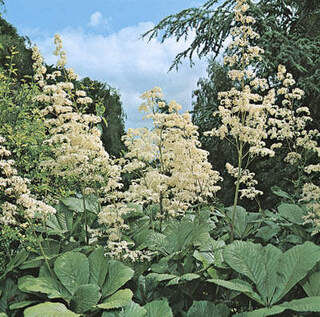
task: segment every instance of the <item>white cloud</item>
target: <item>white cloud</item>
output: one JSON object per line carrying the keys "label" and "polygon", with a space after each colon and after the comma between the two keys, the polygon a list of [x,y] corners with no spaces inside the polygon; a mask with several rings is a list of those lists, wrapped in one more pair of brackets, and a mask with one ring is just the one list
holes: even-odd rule
{"label": "white cloud", "polygon": [[[68,58],[68,64],[82,77],[88,76],[107,83],[119,90],[127,118],[126,127],[136,127],[146,125],[137,109],[141,101],[139,97],[143,92],[155,86],[162,87],[166,101],[175,100],[181,104],[184,110],[191,110],[191,100],[192,92],[196,87],[196,83],[199,78],[205,76],[206,61],[197,61],[194,67],[190,69],[188,61],[181,65],[178,72],[174,70],[168,73],[169,68],[176,54],[186,48],[191,43],[177,42],[172,38],[161,44],[156,38],[149,42],[140,39],[140,35],[154,26],[152,22],[144,22],[137,25],[124,28],[118,32],[106,35],[88,33],[81,29],[64,30],[60,32]],[[40,48],[48,64],[55,64],[55,57],[50,53],[54,50],[52,37],[38,42],[33,38]]]}
{"label": "white cloud", "polygon": [[101,23],[103,18],[101,12],[97,11],[90,16],[90,20],[89,25],[94,27],[100,24]]}
{"label": "white cloud", "polygon": [[93,27],[101,27],[101,26],[105,27],[109,27],[109,23],[108,19],[104,18],[101,12],[99,11],[97,11],[92,14],[91,13],[89,24],[88,22],[88,26]]}

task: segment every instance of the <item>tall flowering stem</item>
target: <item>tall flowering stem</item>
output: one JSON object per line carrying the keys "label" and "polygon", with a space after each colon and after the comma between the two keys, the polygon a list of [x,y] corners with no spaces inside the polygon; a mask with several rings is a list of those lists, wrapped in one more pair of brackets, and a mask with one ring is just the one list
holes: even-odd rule
{"label": "tall flowering stem", "polygon": [[[0,212],[0,228],[10,227],[15,228],[19,233],[29,227],[34,228],[35,225],[40,225],[46,222],[47,217],[56,213],[56,210],[52,207],[41,201],[34,198],[28,188],[30,181],[29,179],[18,176],[18,173],[14,166],[15,164],[14,160],[9,159],[11,152],[6,149],[4,145],[6,140],[0,135]],[[51,270],[46,256],[43,250],[41,241],[33,228],[33,233],[41,252],[50,272]]]}
{"label": "tall flowering stem", "polygon": [[275,153],[273,148],[268,148],[265,141],[268,137],[268,111],[275,101],[275,93],[273,89],[266,91],[269,87],[266,79],[256,77],[253,67],[255,60],[261,60],[261,54],[263,50],[257,46],[251,45],[251,42],[260,36],[250,27],[255,23],[255,19],[247,14],[249,6],[246,0],[237,0],[235,8],[235,26],[231,31],[233,39],[229,45],[227,50],[228,54],[224,59],[224,63],[230,67],[228,75],[234,83],[234,87],[229,91],[219,93],[220,105],[214,114],[221,118],[222,124],[220,127],[206,133],[208,135],[220,137],[222,139],[226,139],[236,146],[238,158],[238,166],[234,167],[229,163],[225,164],[228,173],[235,178],[235,190],[231,223],[230,222],[231,234],[231,240],[234,240],[234,225],[236,209],[239,199],[245,198],[254,199],[263,193],[255,188],[257,182],[254,178],[254,174],[247,169],[248,166],[256,156],[268,156],[272,157]]}
{"label": "tall flowering stem", "polygon": [[218,172],[214,171],[207,159],[208,153],[200,149],[197,128],[191,121],[191,117],[189,113],[178,114],[181,106],[174,101],[167,104],[161,100],[163,96],[160,88],[156,87],[142,94],[143,102],[139,110],[146,113],[145,117],[153,121],[153,130],[144,128],[136,129],[129,129],[123,139],[128,149],[124,170],[132,174],[136,175],[131,184],[126,194],[126,201],[143,205],[154,204],[159,205],[159,212],[157,216],[160,220],[160,227],[163,219],[182,216],[196,202],[203,202],[212,197],[221,188],[216,184],[221,178]]}
{"label": "tall flowering stem", "polygon": [[[66,55],[62,48],[62,43],[60,37],[56,34],[55,39],[56,49],[55,53],[59,58],[57,65],[58,70],[48,75],[42,64],[41,56],[36,46],[33,50],[35,74],[35,78],[42,89],[42,94],[37,96],[37,100],[45,104],[42,114],[45,119],[45,124],[48,130],[49,137],[45,142],[50,146],[52,153],[52,157],[40,163],[42,167],[51,174],[53,180],[67,185],[71,192],[81,192],[83,201],[84,212],[83,217],[86,236],[86,243],[89,244],[89,238],[87,218],[87,211],[85,199],[92,194],[99,194],[100,203],[105,203],[105,196],[121,187],[120,169],[105,150],[100,137],[101,133],[97,126],[102,118],[92,114],[86,114],[81,111],[87,105],[93,102],[91,98],[87,97],[86,92],[82,90],[75,90],[72,80],[77,78],[72,69],[65,69],[66,59]],[[54,81],[61,76],[63,71],[67,80],[58,82]],[[54,83],[48,84],[49,80]]]}
{"label": "tall flowering stem", "polygon": [[[250,27],[255,23],[255,19],[247,14],[249,7],[247,0],[237,0],[235,8],[235,26],[231,32],[233,39],[227,50],[228,54],[223,60],[230,68],[228,75],[234,83],[234,87],[229,91],[219,93],[220,105],[214,114],[221,118],[222,126],[205,133],[223,139],[225,138],[236,146],[238,157],[238,166],[234,167],[230,163],[226,164],[227,172],[236,179],[235,184],[236,185],[232,213],[230,239],[234,240],[234,226],[236,210],[239,199],[245,198],[254,199],[263,193],[255,188],[257,182],[254,178],[254,173],[250,172],[247,168],[256,157],[273,157],[277,148],[289,145],[290,151],[285,160],[289,162],[299,160],[300,156],[295,150],[298,146],[319,153],[316,143],[313,139],[319,132],[305,130],[307,123],[310,119],[308,107],[297,107],[295,102],[300,100],[304,93],[301,89],[294,87],[295,81],[290,73],[286,73],[285,66],[279,65],[276,79],[271,80],[274,87],[270,88],[267,79],[258,77],[255,72],[255,63],[262,59],[263,50],[257,46],[251,45],[251,42],[260,36]],[[319,165],[313,165],[308,167],[310,171],[319,171]]]}

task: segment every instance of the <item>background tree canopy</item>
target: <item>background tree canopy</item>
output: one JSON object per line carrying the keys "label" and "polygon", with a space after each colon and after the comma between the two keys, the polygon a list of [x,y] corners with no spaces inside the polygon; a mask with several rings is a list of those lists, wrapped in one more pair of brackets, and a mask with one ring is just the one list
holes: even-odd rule
{"label": "background tree canopy", "polygon": [[[285,65],[288,71],[292,73],[297,82],[297,87],[301,88],[306,92],[302,102],[309,107],[314,121],[310,128],[320,126],[320,2],[316,0],[261,0],[251,2],[249,14],[257,20],[255,26],[260,36],[255,43],[265,50],[263,60],[255,64],[255,69],[259,76],[267,78],[272,87],[275,73],[279,64]],[[193,92],[195,99],[193,113],[193,120],[198,126],[204,148],[210,152],[210,161],[222,172],[227,157],[233,157],[231,147],[220,140],[210,140],[203,137],[203,132],[211,129],[220,123],[212,116],[212,112],[217,109],[218,104],[217,95],[218,91],[227,91],[230,87],[230,82],[227,77],[227,68],[217,63],[217,57],[223,53],[225,48],[225,42],[230,35],[230,29],[235,26],[233,10],[236,0],[224,0],[220,5],[218,0],[210,0],[198,8],[190,8],[169,16],[160,21],[154,28],[145,33],[142,37],[154,38],[160,35],[162,42],[173,36],[178,41],[193,36],[191,44],[188,48],[176,56],[170,69],[177,68],[184,58],[188,58],[192,66],[195,54],[199,57],[209,57],[207,70],[208,78],[198,80],[198,89]],[[281,184],[288,173],[283,167],[279,168],[279,159],[276,165],[277,173],[272,173],[275,162],[271,159],[258,161],[257,177],[260,184],[269,189],[271,184]],[[232,197],[232,193],[221,190],[223,201],[227,202]]]}
{"label": "background tree canopy", "polygon": [[11,55],[12,50],[16,51],[18,54],[15,55],[13,59],[14,67],[16,70],[16,75],[18,79],[23,79],[26,75],[31,77],[33,73],[32,64],[32,52],[30,48],[31,44],[30,40],[26,37],[22,37],[18,35],[16,28],[10,24],[0,16],[0,41],[1,45],[0,54],[0,64],[4,69],[8,69],[10,63],[7,57]]}
{"label": "background tree canopy", "polygon": [[125,133],[125,129],[124,125],[125,115],[123,111],[119,93],[117,90],[106,84],[86,77],[77,83],[87,92],[87,95],[97,102],[87,109],[89,113],[97,113],[105,119],[102,123],[102,140],[105,147],[109,154],[118,157],[125,148],[121,138]]}

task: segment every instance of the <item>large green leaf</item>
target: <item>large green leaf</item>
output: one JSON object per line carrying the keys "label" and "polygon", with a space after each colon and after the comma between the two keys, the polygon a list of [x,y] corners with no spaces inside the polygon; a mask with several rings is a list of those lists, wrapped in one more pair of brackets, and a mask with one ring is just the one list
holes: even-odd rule
{"label": "large green leaf", "polygon": [[176,275],[168,274],[151,273],[146,276],[146,278],[149,280],[151,280],[155,282],[160,282],[170,280],[176,277]]}
{"label": "large green leaf", "polygon": [[84,313],[97,304],[100,299],[101,295],[100,293],[100,289],[97,285],[93,284],[85,284],[87,285],[83,285],[79,286],[72,298],[70,303],[71,307],[72,310],[78,313]]}
{"label": "large green leaf", "polygon": [[119,317],[143,317],[147,315],[146,309],[145,309],[136,303],[135,304],[132,300],[128,305],[125,306],[121,312],[120,311]]}
{"label": "large green leaf", "polygon": [[304,223],[304,219],[303,218],[305,215],[305,213],[303,209],[297,205],[295,204],[282,203],[282,204],[278,206],[278,209],[279,213],[282,217],[295,224],[301,225]]}
{"label": "large green leaf", "polygon": [[307,242],[302,245],[296,246],[292,248],[283,254],[279,249],[271,245],[264,247],[260,245],[249,242],[236,241],[225,248],[224,255],[225,260],[234,270],[250,279],[253,283],[262,301],[256,297],[252,297],[249,293],[247,295],[256,300],[264,306],[270,306],[276,303],[291,290],[291,288],[304,278],[320,259],[320,248],[311,242]]}
{"label": "large green leaf", "polygon": [[202,262],[202,263],[205,268],[208,267],[213,264],[217,267],[226,267],[223,263],[224,260],[223,255],[223,250],[225,246],[225,242],[222,240],[215,240],[211,238],[207,242],[207,243],[202,245],[199,251],[197,250],[196,249],[193,255],[198,261]]}
{"label": "large green leaf", "polygon": [[[240,206],[236,206],[235,212],[234,223],[234,229],[236,236],[237,237],[241,239],[245,236],[246,231],[248,223],[247,215],[247,211],[242,207]],[[226,207],[227,214],[230,219],[232,219],[233,209],[233,207],[228,207],[227,209]]]}
{"label": "large green leaf", "polygon": [[103,297],[105,297],[112,294],[116,291],[134,276],[134,271],[129,267],[125,265],[119,261],[113,260],[112,259],[109,263],[108,268],[108,274],[105,282],[102,288],[102,293]]}
{"label": "large green leaf", "polygon": [[237,241],[226,247],[224,253],[224,257],[229,266],[231,267],[239,273],[248,277],[254,284],[261,298],[258,302],[266,306],[271,302],[277,285],[277,278],[276,269],[279,260],[282,254],[279,249],[271,245],[264,247],[260,244],[256,244],[249,242]]}
{"label": "large green leaf", "polygon": [[316,263],[320,261],[320,247],[310,242],[306,242],[302,245],[299,245],[292,248],[285,252],[281,258],[280,258],[277,270],[278,272],[277,288],[271,304],[277,303],[280,299],[290,291],[293,286],[294,286],[307,275],[308,272],[314,267]]}
{"label": "large green leaf", "polygon": [[269,308],[264,308],[256,310],[250,312],[246,312],[234,315],[234,317],[262,317],[275,315],[285,311],[285,310],[289,310],[299,312],[320,312],[320,297],[316,296],[314,297],[308,297],[300,299],[289,301],[291,302],[286,302],[282,304],[273,306]]}
{"label": "large green leaf", "polygon": [[[83,212],[84,210],[83,198],[70,197],[66,197],[68,198],[61,199],[61,202],[71,210],[74,211],[79,212]],[[97,213],[99,210],[98,201],[96,197],[92,196],[89,196],[85,197],[85,204],[86,210],[93,213]]]}
{"label": "large green leaf", "polygon": [[271,225],[267,225],[260,228],[257,232],[256,237],[259,238],[263,239],[264,241],[268,241],[278,234],[281,229],[279,225],[275,224]]}
{"label": "large green leaf", "polygon": [[0,299],[0,312],[6,312],[9,305],[10,299],[15,297],[17,293],[17,286],[15,282],[10,278],[6,278],[3,282],[3,279],[0,284],[0,289],[2,292]]}
{"label": "large green leaf", "polygon": [[105,311],[102,315],[102,317],[145,317],[147,312],[146,311],[144,308],[132,301],[130,303],[122,308],[121,311]]}
{"label": "large green leaf", "polygon": [[12,271],[17,267],[18,267],[27,260],[28,256],[29,256],[29,252],[23,249],[14,256],[7,265],[5,270],[0,276],[0,281],[4,276],[5,278],[6,274]]}
{"label": "large green leaf", "polygon": [[72,296],[70,292],[63,286],[56,276],[56,275],[51,273],[48,269],[47,265],[43,264],[40,268],[39,273],[39,278],[44,278],[49,280],[51,285],[61,294],[63,299],[68,302],[70,301]]}
{"label": "large green leaf", "polygon": [[80,285],[87,284],[89,280],[89,262],[86,256],[79,252],[74,252],[70,251],[72,252],[67,252],[62,255],[58,257],[54,264],[54,270],[57,276],[66,289],[73,295],[77,289]]}
{"label": "large green leaf", "polygon": [[96,306],[103,309],[113,309],[120,308],[127,305],[131,300],[133,296],[133,294],[131,290],[129,289],[124,289],[118,291],[109,297],[102,303]]}
{"label": "large green leaf", "polygon": [[186,246],[191,244],[192,240],[192,230],[193,232],[192,222],[184,219],[182,222],[174,221],[170,222],[166,229],[164,233],[166,236],[166,245],[165,247],[167,252],[170,253],[178,252],[184,249],[185,247]]}
{"label": "large green leaf", "polygon": [[315,296],[313,297],[308,297],[300,299],[293,300],[289,302],[286,302],[278,306],[286,307],[288,309],[299,312],[320,312],[320,296]]}
{"label": "large green leaf", "polygon": [[[43,240],[41,244],[42,244],[42,248],[45,255],[49,257],[59,254],[60,248],[60,244],[58,241],[51,239],[47,239]],[[40,252],[39,253],[40,255]]]}
{"label": "large green leaf", "polygon": [[225,248],[224,253],[224,258],[227,264],[236,271],[244,275],[257,285],[265,278],[266,274],[266,270],[263,266],[263,261],[264,259],[262,251],[263,247],[259,244],[255,244],[250,242],[236,241]]}
{"label": "large green leaf", "polygon": [[99,285],[101,288],[103,285],[107,274],[108,268],[108,261],[104,255],[104,249],[101,247],[96,249],[90,254],[88,258],[89,262],[90,274],[89,279],[89,283],[93,283]]}
{"label": "large green leaf", "polygon": [[284,307],[279,306],[281,305],[275,305],[275,306],[268,308],[264,308],[256,310],[250,312],[246,312],[233,315],[233,317],[264,317],[269,316],[276,315],[285,311],[287,309]]}
{"label": "large green leaf", "polygon": [[144,307],[146,309],[147,313],[146,317],[173,317],[173,315],[170,307],[167,300],[156,300],[146,304]]}
{"label": "large green leaf", "polygon": [[309,297],[314,296],[320,296],[320,272],[316,272],[312,274],[308,277],[308,278],[301,283],[302,286],[304,290]]}
{"label": "large green leaf", "polygon": [[61,303],[56,303],[46,302],[28,308],[24,310],[24,317],[72,317],[81,316],[69,310]]}
{"label": "large green leaf", "polygon": [[263,263],[260,263],[265,270],[265,274],[263,280],[257,282],[256,285],[258,291],[265,304],[265,306],[269,306],[273,298],[277,285],[277,274],[276,270],[275,270],[282,255],[281,250],[277,248],[272,245],[268,245],[262,249],[263,257]]}
{"label": "large green leaf", "polygon": [[215,317],[219,316],[220,317],[227,317],[230,315],[230,311],[228,307],[226,305],[222,304],[215,305],[214,303],[206,301],[194,301],[187,314],[186,317]]}
{"label": "large green leaf", "polygon": [[210,282],[220,286],[222,286],[231,290],[233,290],[245,293],[252,293],[253,291],[253,290],[250,284],[247,282],[238,279],[228,280],[214,279],[210,279],[206,281],[209,282]]}
{"label": "large green leaf", "polygon": [[37,278],[33,276],[27,275],[20,278],[19,277],[18,283],[18,287],[21,291],[29,293],[41,293],[46,294],[50,298],[61,298],[63,297],[60,292],[56,288],[54,282],[48,277],[39,277]]}
{"label": "large green leaf", "polygon": [[208,282],[211,282],[217,285],[236,291],[241,292],[245,294],[256,301],[262,304],[263,304],[263,301],[259,295],[255,292],[254,291],[249,283],[245,281],[237,279],[231,280],[230,281],[217,279],[209,279]]}
{"label": "large green leaf", "polygon": [[[36,300],[25,300],[27,301],[23,301],[17,302],[15,303],[10,305],[9,308],[11,310],[19,309],[27,307],[31,305],[40,302]],[[1,314],[0,316],[1,317]]]}
{"label": "large green leaf", "polygon": [[54,233],[62,235],[66,232],[72,230],[73,226],[73,212],[68,209],[65,205],[60,202],[56,207],[55,207],[57,211],[55,215],[51,215],[47,218],[47,222],[46,224],[49,229],[50,233],[54,234]]}
{"label": "large green leaf", "polygon": [[281,189],[281,188],[277,186],[275,186],[271,187],[272,194],[273,193],[278,196],[282,198],[285,198],[289,200],[292,200],[292,197],[286,192],[282,190]]}
{"label": "large green leaf", "polygon": [[181,221],[174,221],[170,222],[166,228],[164,233],[166,236],[165,244],[165,248],[168,254],[170,254],[184,250],[187,247],[194,245],[199,246],[205,243],[210,239],[209,231],[209,227],[207,223],[192,221],[186,218]]}

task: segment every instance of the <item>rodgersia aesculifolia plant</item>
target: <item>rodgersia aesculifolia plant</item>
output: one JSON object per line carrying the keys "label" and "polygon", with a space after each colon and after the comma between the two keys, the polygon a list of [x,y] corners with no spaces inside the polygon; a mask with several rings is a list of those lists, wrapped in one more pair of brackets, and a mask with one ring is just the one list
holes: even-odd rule
{"label": "rodgersia aesculifolia plant", "polygon": [[[111,180],[118,179],[120,175],[118,167],[112,164],[112,161],[102,144],[100,137],[101,133],[97,125],[102,119],[92,114],[83,114],[81,111],[82,106],[92,102],[91,98],[87,97],[85,91],[79,90],[75,90],[71,80],[76,78],[72,70],[64,68],[66,60],[65,54],[62,50],[62,46],[60,38],[56,34],[55,41],[57,46],[56,53],[60,58],[57,63],[58,70],[51,74],[45,74],[45,68],[39,67],[40,73],[35,74],[40,78],[46,75],[41,81],[43,94],[39,95],[36,100],[45,102],[46,106],[42,111],[42,115],[46,117],[45,124],[47,126],[50,137],[45,142],[50,145],[53,153],[53,158],[45,161],[41,163],[43,167],[51,172],[52,176],[68,180],[75,191],[80,191],[86,194],[95,193],[97,190],[102,189],[109,183],[110,189],[116,188],[120,185],[114,181],[111,186]],[[45,80],[54,80],[56,76],[61,76],[61,72],[65,72],[67,80],[48,85]]]}
{"label": "rodgersia aesculifolia plant", "polygon": [[[255,39],[260,36],[252,28],[256,20],[248,14],[249,6],[247,0],[237,0],[235,8],[235,27],[231,30],[232,40],[227,49],[227,55],[224,59],[225,65],[229,66],[228,76],[235,83],[229,91],[219,92],[220,105],[214,115],[220,117],[222,123],[220,127],[206,133],[208,135],[215,136],[227,140],[234,145],[237,151],[238,166],[234,167],[229,163],[225,164],[229,174],[235,178],[235,190],[231,228],[231,238],[233,234],[233,227],[238,199],[246,198],[255,199],[264,193],[256,188],[257,182],[254,178],[254,173],[249,171],[248,166],[257,157],[274,157],[276,149],[288,144],[292,144],[295,137],[299,145],[314,144],[313,141],[303,142],[304,137],[310,140],[317,132],[305,132],[306,123],[311,119],[307,107],[297,107],[296,101],[301,99],[304,93],[301,89],[294,87],[295,82],[291,74],[287,73],[284,66],[279,65],[278,78],[279,82],[270,86],[267,78],[260,78],[256,75],[254,67],[255,63],[262,60],[263,49],[253,44]],[[291,150],[286,160],[291,161],[297,158],[298,154]]]}
{"label": "rodgersia aesculifolia plant", "polygon": [[191,121],[191,117],[189,113],[178,114],[181,106],[172,100],[167,106],[162,100],[162,93],[160,88],[156,87],[142,94],[144,101],[138,110],[146,112],[146,118],[151,119],[153,123],[153,129],[141,128],[129,129],[123,139],[128,150],[125,157],[127,161],[124,167],[125,171],[136,174],[126,194],[126,200],[143,205],[152,204],[159,204],[158,218],[163,219],[181,216],[194,204],[204,202],[213,197],[220,188],[217,184],[221,178],[218,172],[213,170],[211,165],[207,160],[208,153],[200,148],[198,137],[197,127]]}
{"label": "rodgersia aesculifolia plant", "polygon": [[10,159],[11,152],[6,149],[4,145],[5,139],[0,135],[0,208],[1,212],[0,217],[0,227],[12,226],[13,227],[25,229],[31,223],[44,223],[48,216],[53,214],[57,211],[52,207],[41,201],[34,198],[31,193],[28,187],[30,180],[19,176],[16,169],[14,160]]}
{"label": "rodgersia aesculifolia plant", "polygon": [[[120,166],[115,163],[104,148],[100,137],[101,133],[97,126],[101,118],[92,114],[85,114],[81,111],[84,106],[92,102],[92,98],[87,97],[85,90],[75,90],[72,81],[76,76],[72,69],[65,69],[66,59],[66,55],[62,48],[61,38],[56,34],[55,39],[56,49],[55,53],[59,58],[57,64],[57,70],[50,74],[46,74],[46,69],[42,64],[42,60],[38,50],[34,47],[33,56],[35,60],[34,68],[36,72],[35,77],[42,89],[42,94],[35,98],[40,102],[45,103],[45,108],[41,111],[45,119],[45,124],[48,129],[49,138],[45,142],[50,146],[52,153],[52,157],[42,162],[43,169],[47,171],[51,174],[52,178],[68,185],[70,190],[74,192],[81,192],[83,198],[90,194],[94,194],[99,198],[101,203],[108,203],[112,192],[116,192],[122,185],[120,182]],[[57,77],[61,76],[63,71],[65,81],[53,82]],[[116,218],[116,214],[112,214],[111,217]],[[49,79],[54,84],[48,84]],[[113,226],[117,221],[112,222]],[[87,233],[87,243],[88,241],[88,231]],[[86,223],[86,215],[84,220]]]}

